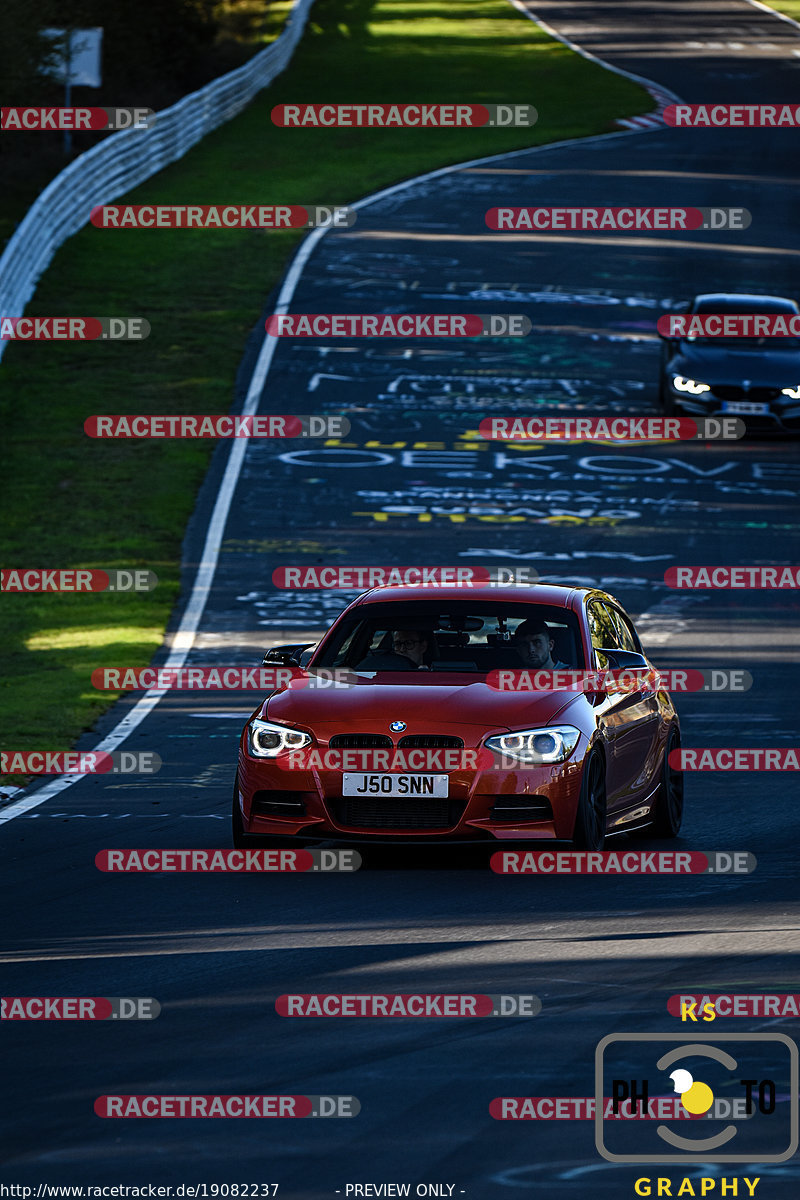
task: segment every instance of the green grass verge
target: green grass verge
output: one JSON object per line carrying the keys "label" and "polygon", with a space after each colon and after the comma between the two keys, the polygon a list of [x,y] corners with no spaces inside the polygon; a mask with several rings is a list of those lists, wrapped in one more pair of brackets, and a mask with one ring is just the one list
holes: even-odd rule
{"label": "green grass verge", "polygon": [[779,3],[774,0],[767,0],[768,6],[776,11],[792,18],[797,21],[800,21],[800,0],[779,0]]}
{"label": "green grass verge", "polygon": [[[5,749],[65,749],[115,698],[90,687],[91,670],[103,666],[148,664],[177,598],[181,539],[211,452],[208,443],[104,442],[85,438],[82,421],[93,412],[194,413],[227,411],[246,338],[302,235],[251,231],[105,231],[89,226],[64,245],[40,283],[29,315],[142,315],[150,321],[153,333],[145,343],[11,343],[0,366],[0,412],[6,439],[3,480],[7,521],[0,537],[0,562],[6,566],[149,567],[161,582],[151,594],[3,595],[0,610],[0,634],[5,662],[0,677],[0,724]],[[640,87],[573,54],[501,0],[380,0],[367,9],[338,0],[316,0],[312,22],[289,69],[243,113],[127,198],[131,203],[345,203],[405,177],[470,158],[614,129],[614,118],[648,111],[653,104]],[[270,111],[275,103],[329,101],[525,102],[535,104],[540,118],[534,130],[282,130],[271,125]]]}

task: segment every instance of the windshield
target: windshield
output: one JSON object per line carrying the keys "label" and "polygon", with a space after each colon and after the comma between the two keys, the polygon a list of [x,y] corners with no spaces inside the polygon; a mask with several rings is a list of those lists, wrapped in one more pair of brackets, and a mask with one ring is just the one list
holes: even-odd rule
{"label": "windshield", "polygon": [[755,348],[768,348],[772,351],[791,350],[796,351],[800,345],[800,339],[789,336],[738,337],[701,337],[687,336],[681,340],[695,346],[708,347],[726,347],[743,350],[751,350]]}
{"label": "windshield", "polygon": [[321,646],[312,668],[349,669],[366,674],[418,671],[484,674],[497,669],[583,669],[584,663],[577,615],[562,608],[539,604],[449,602],[443,605],[435,601],[399,604],[382,603],[365,606],[339,624]]}
{"label": "windshield", "polygon": [[[687,336],[684,340],[690,344],[703,347],[717,346],[743,350],[768,347],[772,351],[789,350],[796,351],[800,345],[800,339],[791,336],[725,337],[703,337]],[[796,308],[777,307],[767,304],[759,307],[740,304],[735,306],[717,301],[712,304],[705,303],[698,305],[691,315],[705,316],[714,313],[730,315],[745,315],[760,314],[772,317],[782,315],[788,318],[797,314]]]}

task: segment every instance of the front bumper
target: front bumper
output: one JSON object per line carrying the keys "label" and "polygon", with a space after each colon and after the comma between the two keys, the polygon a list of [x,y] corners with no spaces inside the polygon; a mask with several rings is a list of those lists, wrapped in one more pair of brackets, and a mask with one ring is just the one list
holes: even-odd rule
{"label": "front bumper", "polygon": [[[778,388],[755,388],[747,389],[727,385],[715,387],[709,392],[696,396],[680,391],[673,386],[671,379],[666,379],[664,389],[671,398],[675,407],[686,414],[706,417],[733,416],[743,420],[748,431],[780,432],[793,433],[800,432],[800,401],[782,396]],[[763,406],[765,411],[748,413],[736,410],[738,404]]]}
{"label": "front bumper", "polygon": [[583,757],[580,748],[566,763],[529,768],[460,770],[449,772],[449,795],[445,798],[423,797],[342,797],[342,771],[328,769],[280,770],[279,760],[255,760],[240,746],[238,775],[239,801],[244,832],[253,835],[393,841],[484,841],[568,839],[572,837],[581,783]]}

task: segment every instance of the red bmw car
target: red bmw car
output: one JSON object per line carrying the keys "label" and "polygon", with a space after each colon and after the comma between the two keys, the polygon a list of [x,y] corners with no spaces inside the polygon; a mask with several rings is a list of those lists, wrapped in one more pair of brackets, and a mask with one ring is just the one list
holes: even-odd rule
{"label": "red bmw car", "polygon": [[[284,837],[341,841],[481,842],[565,839],[584,849],[600,849],[607,834],[646,829],[655,836],[674,837],[680,828],[683,806],[682,775],[669,766],[669,753],[680,745],[679,721],[670,698],[644,654],[632,621],[613,597],[599,590],[564,586],[502,587],[481,584],[469,587],[383,587],[368,591],[348,606],[316,646],[283,646],[269,651],[264,664],[297,664],[299,678],[267,697],[246,724],[241,738],[233,800],[233,840],[241,848]],[[593,691],[558,690],[561,672],[632,670],[634,682]]]}

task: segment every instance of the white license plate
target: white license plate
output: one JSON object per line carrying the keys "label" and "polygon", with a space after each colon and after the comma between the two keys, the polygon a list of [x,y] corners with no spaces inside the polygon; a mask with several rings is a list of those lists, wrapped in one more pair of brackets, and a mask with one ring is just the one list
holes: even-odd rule
{"label": "white license plate", "polygon": [[739,401],[723,401],[722,407],[722,411],[728,413],[736,413],[744,415],[766,415],[770,412],[769,404],[761,402]]}
{"label": "white license plate", "polygon": [[447,774],[381,774],[343,773],[342,793],[343,797],[449,797],[449,778]]}

